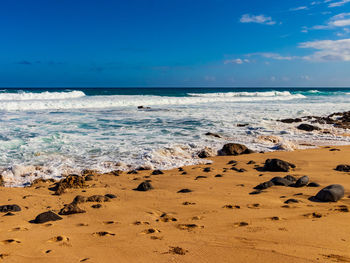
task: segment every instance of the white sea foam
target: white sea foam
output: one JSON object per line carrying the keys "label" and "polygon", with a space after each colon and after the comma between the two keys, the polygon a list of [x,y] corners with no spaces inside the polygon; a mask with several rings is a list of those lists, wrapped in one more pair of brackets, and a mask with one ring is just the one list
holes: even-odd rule
{"label": "white sea foam", "polygon": [[196,97],[211,97],[209,98],[222,97],[226,98],[233,97],[269,97],[274,98],[278,97],[299,98],[304,98],[306,97],[300,94],[296,94],[292,95],[290,92],[286,91],[267,91],[265,92],[235,92],[215,93],[188,93],[189,96]]}
{"label": "white sea foam", "polygon": [[0,101],[19,101],[38,100],[57,100],[66,99],[77,98],[85,96],[84,92],[80,91],[55,92],[51,92],[45,91],[46,92],[36,93],[31,92],[9,93],[0,93]]}
{"label": "white sea foam", "polygon": [[[278,92],[261,92],[257,93],[246,93],[249,95],[243,96],[243,93],[239,96],[227,95],[227,96],[203,94],[203,96],[181,97],[149,96],[144,96],[140,95],[134,96],[121,95],[107,96],[85,96],[79,93],[70,94],[61,94],[61,96],[70,95],[71,97],[63,99],[58,96],[54,99],[48,98],[54,94],[42,94],[43,99],[39,99],[39,95],[33,96],[37,99],[30,100],[27,96],[25,103],[17,98],[17,100],[0,100],[0,110],[13,111],[39,110],[72,109],[94,109],[139,106],[139,105],[148,106],[184,105],[207,103],[232,102],[245,102],[268,101],[281,101],[306,98],[305,96],[300,94],[291,94],[288,92],[282,92],[278,95],[272,95]],[[82,95],[82,96],[73,97],[76,95]]]}

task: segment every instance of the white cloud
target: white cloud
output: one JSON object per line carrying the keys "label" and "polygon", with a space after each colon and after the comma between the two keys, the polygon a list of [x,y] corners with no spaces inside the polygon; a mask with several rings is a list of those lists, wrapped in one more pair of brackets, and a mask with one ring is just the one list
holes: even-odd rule
{"label": "white cloud", "polygon": [[291,7],[290,11],[297,11],[304,10],[308,10],[308,7],[306,6],[298,6],[300,7],[292,8]]}
{"label": "white cloud", "polygon": [[240,64],[249,63],[251,62],[247,59],[244,59],[238,58],[236,59],[226,60],[225,59],[224,64]]}
{"label": "white cloud", "polygon": [[[312,27],[311,29],[317,30],[332,29],[342,27],[346,27],[350,26],[350,13],[341,13],[332,17],[331,17],[325,25],[317,25]],[[305,27],[303,27],[303,29],[308,29]]]}
{"label": "white cloud", "polygon": [[300,48],[307,48],[319,50],[308,56],[302,57],[306,60],[315,61],[350,61],[350,38],[347,39],[335,40],[331,40],[313,41],[301,43],[299,45]]}
{"label": "white cloud", "polygon": [[274,25],[277,23],[271,19],[273,18],[263,15],[257,15],[245,14],[240,18],[240,22],[243,23],[255,23],[269,25]]}
{"label": "white cloud", "polygon": [[[337,7],[342,6],[350,2],[350,0],[340,0],[342,1],[333,2],[328,5],[328,6],[332,8],[333,7]],[[329,1],[324,1],[327,2],[331,2]]]}
{"label": "white cloud", "polygon": [[252,53],[245,55],[249,57],[252,56],[263,56],[261,57],[277,60],[292,60],[298,57],[292,56],[283,56],[277,53],[261,52],[257,52],[259,53]]}

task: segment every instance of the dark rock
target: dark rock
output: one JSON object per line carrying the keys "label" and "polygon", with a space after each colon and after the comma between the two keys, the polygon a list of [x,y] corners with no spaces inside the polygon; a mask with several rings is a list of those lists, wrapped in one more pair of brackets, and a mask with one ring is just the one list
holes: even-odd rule
{"label": "dark rock", "polygon": [[208,151],[204,149],[200,151],[197,155],[198,157],[204,159],[202,158],[207,158],[213,156],[208,152],[210,151]]}
{"label": "dark rock", "polygon": [[326,187],[319,191],[315,197],[318,200],[324,202],[335,202],[341,199],[344,195],[344,187],[341,185],[337,184],[333,184]]}
{"label": "dark rock", "polygon": [[299,124],[301,125],[297,126],[297,129],[305,131],[309,131],[320,130],[320,128],[316,126],[308,124],[302,123],[304,124]]}
{"label": "dark rock", "polygon": [[346,165],[342,164],[343,165],[338,165],[335,169],[336,171],[349,172],[350,172],[350,165]]}
{"label": "dark rock", "polygon": [[158,175],[165,174],[160,170],[154,170],[152,173],[152,175]]}
{"label": "dark rock", "polygon": [[184,188],[186,189],[182,189],[177,192],[178,193],[189,193],[193,191],[189,189]]}
{"label": "dark rock", "polygon": [[21,211],[21,210],[20,206],[19,206],[15,204],[13,205],[6,205],[0,206],[0,212],[5,212],[3,213],[10,212],[17,212]]}
{"label": "dark rock", "polygon": [[219,155],[229,155],[227,156],[234,155],[249,154],[253,152],[245,146],[241,144],[233,143],[227,143],[229,144],[225,144],[221,150],[219,151]]}
{"label": "dark rock", "polygon": [[264,191],[258,190],[255,191],[251,192],[250,191],[249,195],[255,195],[260,194]]}
{"label": "dark rock", "polygon": [[183,172],[185,170],[181,167],[179,168],[178,169],[179,172]]}
{"label": "dark rock", "polygon": [[284,178],[280,177],[275,177],[270,180],[274,185],[279,186],[290,186],[293,182],[290,181]]}
{"label": "dark rock", "polygon": [[252,160],[251,160],[247,163],[248,165],[252,164],[256,164],[256,162]]}
{"label": "dark rock", "polygon": [[319,184],[315,182],[312,182],[308,184],[307,187],[320,187],[320,185]]}
{"label": "dark rock", "polygon": [[209,167],[207,167],[203,169],[203,172],[210,172],[211,170],[211,168]]}
{"label": "dark rock", "polygon": [[15,214],[11,212],[9,212],[4,215],[5,216],[14,216]]}
{"label": "dark rock", "polygon": [[184,171],[183,173],[182,171],[182,175],[186,175],[188,173]]}
{"label": "dark rock", "polygon": [[333,152],[334,151],[340,151],[340,149],[334,148],[332,149],[328,150]]}
{"label": "dark rock", "polygon": [[57,183],[55,189],[55,195],[61,195],[66,189],[73,188],[81,188],[85,187],[85,182],[84,177],[77,175],[70,175],[68,176]]}
{"label": "dark rock", "polygon": [[284,177],[286,179],[292,182],[296,182],[297,180],[294,176],[288,175]]}
{"label": "dark rock", "polygon": [[296,199],[289,199],[284,202],[285,204],[294,203],[298,203],[300,202]]}
{"label": "dark rock", "polygon": [[245,127],[249,125],[250,124],[237,124],[237,127]]}
{"label": "dark rock", "polygon": [[216,178],[223,177],[223,175],[219,174],[215,175]]}
{"label": "dark rock", "polygon": [[146,107],[141,105],[141,106],[136,107],[139,109],[151,109],[151,107]]}
{"label": "dark rock", "polygon": [[134,190],[139,191],[148,191],[154,188],[152,186],[149,182],[146,181],[144,183],[143,181],[140,185],[139,183],[138,187]]}
{"label": "dark rock", "polygon": [[63,220],[62,219],[62,217],[58,216],[58,215],[51,211],[46,211],[48,212],[44,212],[38,215],[37,216],[34,220],[33,222],[37,224],[45,223],[51,221]]}
{"label": "dark rock", "polygon": [[108,196],[98,195],[94,195],[89,197],[86,199],[86,202],[106,202],[110,201],[110,198],[106,197]]}
{"label": "dark rock", "polygon": [[230,165],[236,165],[238,162],[234,160],[229,161],[227,164]]}
{"label": "dark rock", "polygon": [[73,199],[72,203],[73,203],[77,204],[86,202],[86,200],[87,198],[83,196],[79,195],[78,195]]}
{"label": "dark rock", "polygon": [[89,175],[85,177],[85,181],[92,181],[93,180],[93,176],[91,175]]}
{"label": "dark rock", "polygon": [[118,197],[117,196],[113,194],[106,194],[105,196],[110,199],[114,199]]}
{"label": "dark rock", "polygon": [[288,124],[293,123],[302,122],[302,119],[298,118],[292,119],[294,118],[286,118],[288,119],[284,119],[280,120],[280,122],[285,123],[290,123]]}
{"label": "dark rock", "polygon": [[307,176],[303,176],[297,180],[295,184],[296,187],[302,187],[307,185],[309,181],[309,177]]}
{"label": "dark rock", "polygon": [[100,204],[95,204],[90,207],[97,209],[102,207],[102,205]]}
{"label": "dark rock", "polygon": [[128,171],[127,174],[138,174],[137,170],[130,170],[132,171]]}
{"label": "dark rock", "polygon": [[209,136],[210,136],[218,138],[223,138],[219,135],[214,133],[208,132],[204,135]]}
{"label": "dark rock", "polygon": [[61,209],[59,213],[61,215],[67,215],[81,213],[85,213],[86,211],[78,207],[79,206],[75,203],[70,203],[72,204],[65,205],[64,208]]}
{"label": "dark rock", "polygon": [[207,178],[207,176],[197,176],[195,179],[195,180]]}
{"label": "dark rock", "polygon": [[266,171],[279,172],[288,172],[290,168],[295,168],[295,165],[285,161],[278,159],[267,159],[265,162],[264,168],[262,168]]}
{"label": "dark rock", "polygon": [[274,184],[273,182],[269,181],[265,182],[264,182],[254,187],[254,189],[261,190],[263,190],[273,186]]}

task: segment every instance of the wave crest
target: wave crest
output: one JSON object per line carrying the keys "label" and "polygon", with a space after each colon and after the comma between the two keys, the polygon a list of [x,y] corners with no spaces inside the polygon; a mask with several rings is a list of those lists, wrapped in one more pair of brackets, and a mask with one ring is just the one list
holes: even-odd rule
{"label": "wave crest", "polygon": [[52,100],[67,99],[84,97],[85,93],[81,91],[58,92],[53,92],[45,91],[46,92],[36,93],[31,92],[11,93],[0,93],[0,101],[19,101],[26,100],[24,101],[31,100]]}

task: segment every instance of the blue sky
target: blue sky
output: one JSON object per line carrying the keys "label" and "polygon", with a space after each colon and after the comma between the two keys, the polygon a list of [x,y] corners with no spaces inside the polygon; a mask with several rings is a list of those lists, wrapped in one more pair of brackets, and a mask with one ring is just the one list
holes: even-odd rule
{"label": "blue sky", "polygon": [[264,0],[99,0],[2,0],[0,4],[0,87],[128,87],[219,86],[224,87],[273,86],[350,86],[350,0]]}

